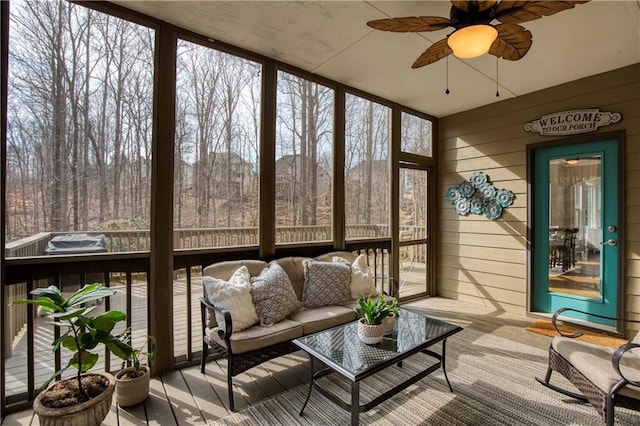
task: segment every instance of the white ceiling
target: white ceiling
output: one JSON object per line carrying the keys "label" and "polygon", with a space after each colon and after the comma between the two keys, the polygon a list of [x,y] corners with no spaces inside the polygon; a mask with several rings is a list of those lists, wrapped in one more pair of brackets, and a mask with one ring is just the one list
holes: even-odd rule
{"label": "white ceiling", "polygon": [[488,55],[465,61],[449,56],[449,95],[445,95],[446,79],[446,59],[419,69],[411,69],[412,62],[427,48],[450,33],[451,29],[427,33],[392,33],[373,30],[366,25],[367,21],[390,17],[426,15],[449,17],[450,1],[139,1],[117,0],[118,4],[217,40],[267,56],[429,114],[440,117],[640,62],[640,0],[618,1],[594,0],[548,17],[521,24],[533,33],[533,45],[525,57],[517,62],[499,60],[499,99],[496,95],[496,57]]}

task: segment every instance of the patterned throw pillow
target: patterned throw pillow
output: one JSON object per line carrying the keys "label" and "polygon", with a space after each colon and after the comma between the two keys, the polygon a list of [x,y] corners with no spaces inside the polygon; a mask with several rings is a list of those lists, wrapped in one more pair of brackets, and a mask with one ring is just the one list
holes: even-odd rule
{"label": "patterned throw pillow", "polygon": [[259,276],[251,278],[251,292],[261,326],[270,326],[286,318],[301,307],[289,278],[283,268],[277,264],[272,264],[261,272]]}
{"label": "patterned throw pillow", "polygon": [[309,308],[330,305],[335,305],[347,302],[350,298],[350,281],[351,269],[348,263],[341,263],[323,262],[311,260],[303,261],[305,273],[305,279],[302,299],[305,307]]}
{"label": "patterned throw pillow", "polygon": [[[208,276],[203,276],[202,279],[207,297],[212,304],[218,308],[227,310],[230,312],[232,320],[232,332],[240,331],[249,327],[258,322],[258,316],[252,300],[251,291],[250,275],[246,266],[242,266],[234,272],[228,281],[226,281]],[[223,324],[224,320],[221,314],[216,311],[215,313],[217,324]]]}

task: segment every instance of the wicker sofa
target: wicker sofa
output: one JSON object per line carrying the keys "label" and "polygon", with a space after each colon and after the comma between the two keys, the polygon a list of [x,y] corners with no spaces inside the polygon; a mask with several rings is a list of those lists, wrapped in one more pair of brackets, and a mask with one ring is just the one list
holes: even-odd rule
{"label": "wicker sofa", "polygon": [[[234,411],[232,378],[266,361],[299,350],[291,341],[299,337],[355,320],[355,300],[351,299],[340,304],[308,308],[304,307],[293,313],[285,319],[267,327],[256,324],[238,332],[234,332],[230,312],[216,307],[207,297],[200,298],[201,306],[203,337],[203,353],[200,370],[204,374],[209,347],[223,351],[228,361],[227,380],[230,410]],[[252,279],[257,276],[270,265],[277,263],[286,273],[296,294],[298,301],[302,302],[305,283],[305,268],[303,262],[307,257],[285,257],[268,263],[258,260],[229,261],[212,264],[203,269],[203,275],[227,281],[239,267],[246,266]],[[338,251],[325,254],[313,259],[322,262],[330,262],[338,256],[351,264],[357,257],[351,252]],[[224,324],[218,324],[214,312],[218,310],[218,319],[224,316]]]}

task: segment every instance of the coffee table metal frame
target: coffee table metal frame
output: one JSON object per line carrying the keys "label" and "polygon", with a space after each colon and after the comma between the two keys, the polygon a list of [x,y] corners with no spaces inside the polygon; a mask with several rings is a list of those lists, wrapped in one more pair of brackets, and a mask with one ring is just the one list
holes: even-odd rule
{"label": "coffee table metal frame", "polygon": [[[302,417],[314,387],[324,396],[343,409],[351,413],[351,424],[356,426],[359,422],[359,413],[368,411],[374,407],[435,371],[442,368],[449,390],[453,391],[446,372],[446,342],[447,338],[461,331],[462,328],[451,324],[403,309],[402,312],[409,312],[405,315],[421,316],[428,322],[438,323],[444,326],[448,326],[446,331],[426,338],[423,342],[394,354],[355,373],[344,366],[331,357],[319,351],[313,345],[307,344],[310,336],[320,335],[324,333],[331,333],[346,327],[356,327],[356,322],[345,324],[298,339],[293,339],[293,343],[302,349],[309,355],[311,363],[310,370],[310,382],[307,397],[299,413]],[[430,365],[420,373],[402,382],[365,404],[360,405],[360,381],[393,365],[401,367],[403,360],[420,352],[433,358],[437,361]],[[336,372],[351,383],[351,401],[349,404],[316,381],[322,377]],[[442,341],[442,352],[438,353],[428,348]],[[327,367],[314,373],[314,361],[318,361]],[[397,332],[395,329],[393,334],[385,339],[398,339]],[[376,345],[384,345],[384,341]]]}

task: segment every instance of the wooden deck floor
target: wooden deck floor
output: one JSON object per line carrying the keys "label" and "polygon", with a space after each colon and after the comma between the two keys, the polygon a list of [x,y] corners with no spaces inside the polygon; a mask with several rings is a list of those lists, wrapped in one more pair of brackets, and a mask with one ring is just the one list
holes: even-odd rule
{"label": "wooden deck floor", "polygon": [[[206,375],[201,374],[198,367],[191,367],[169,373],[152,379],[150,396],[143,404],[130,408],[119,408],[114,403],[104,425],[203,425],[210,421],[229,415],[226,391],[226,360],[208,362]],[[476,329],[540,348],[547,348],[550,337],[523,332],[523,328],[532,322],[532,318],[526,318],[480,306],[443,298],[426,298],[405,305],[428,309],[431,316],[466,327],[472,326]],[[242,409],[294,387],[307,383],[309,362],[303,351],[275,359],[234,378],[236,407]],[[9,415],[2,421],[2,425],[34,425],[38,423],[32,412],[28,410]]]}

